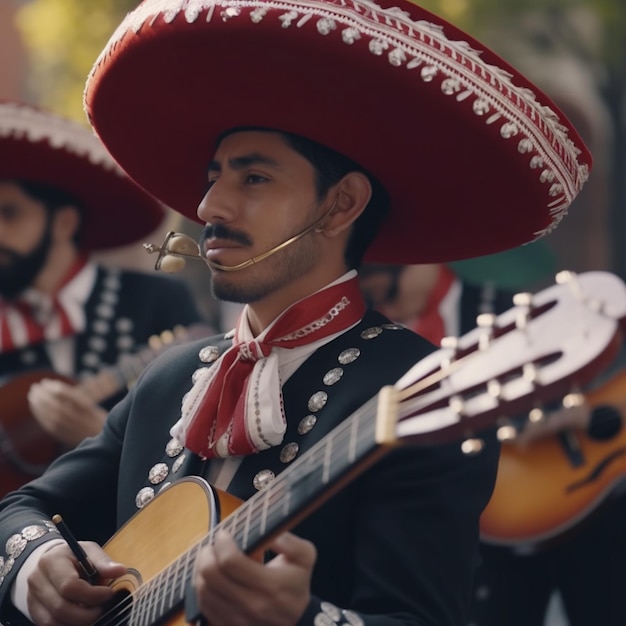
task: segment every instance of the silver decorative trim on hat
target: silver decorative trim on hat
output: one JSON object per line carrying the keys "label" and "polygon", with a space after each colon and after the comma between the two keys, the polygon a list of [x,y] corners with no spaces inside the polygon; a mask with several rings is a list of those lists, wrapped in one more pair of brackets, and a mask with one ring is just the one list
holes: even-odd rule
{"label": "silver decorative trim on hat", "polygon": [[418,77],[427,84],[440,74],[444,76],[441,90],[444,97],[455,97],[459,103],[471,97],[475,98],[474,112],[490,125],[500,121],[503,141],[521,135],[555,175],[557,182],[545,191],[550,198],[547,207],[553,222],[535,234],[537,239],[552,231],[565,215],[567,208],[589,177],[589,165],[577,162],[580,151],[568,135],[568,128],[561,123],[556,112],[538,101],[536,95],[531,89],[514,84],[509,71],[481,60],[481,50],[474,50],[467,41],[449,39],[442,26],[422,20],[412,20],[408,12],[396,7],[384,9],[371,0],[344,0],[334,3],[317,0],[212,0],[146,0],[121,22],[97,60],[89,76],[89,81],[104,58],[111,54],[122,39],[130,33],[138,33],[145,24],[154,24],[160,15],[166,23],[172,23],[177,15],[182,12],[187,23],[194,23],[206,10],[205,21],[210,22],[217,14],[222,19],[248,19],[255,25],[266,19],[270,10],[275,13],[283,28],[301,27],[304,23],[317,18],[316,27],[321,36],[330,37],[336,31],[346,45],[358,45],[358,41],[365,38],[371,55],[382,56],[387,52],[387,61],[393,66],[411,71],[420,67]]}
{"label": "silver decorative trim on hat", "polygon": [[47,112],[37,110],[30,107],[15,103],[0,103],[0,138],[6,138],[25,139],[33,143],[45,141],[54,149],[65,150],[78,156],[86,156],[89,161],[94,164],[115,172],[121,177],[126,176],[99,140],[85,127]]}

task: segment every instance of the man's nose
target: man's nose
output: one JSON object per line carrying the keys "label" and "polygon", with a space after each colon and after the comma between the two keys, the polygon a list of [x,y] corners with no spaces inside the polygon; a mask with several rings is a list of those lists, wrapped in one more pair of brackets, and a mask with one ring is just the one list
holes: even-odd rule
{"label": "man's nose", "polygon": [[233,219],[235,212],[232,199],[227,192],[224,185],[220,185],[219,181],[215,181],[205,194],[198,207],[197,212],[199,219],[206,223],[229,222]]}

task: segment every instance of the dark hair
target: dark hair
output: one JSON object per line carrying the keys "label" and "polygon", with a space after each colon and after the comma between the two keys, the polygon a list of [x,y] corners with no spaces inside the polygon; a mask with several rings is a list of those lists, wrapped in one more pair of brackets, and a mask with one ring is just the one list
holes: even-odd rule
{"label": "dark hair", "polygon": [[217,146],[227,135],[242,131],[254,131],[275,132],[284,137],[289,146],[310,162],[315,172],[315,183],[318,200],[323,200],[331,187],[347,174],[355,171],[364,174],[368,179],[372,188],[371,198],[361,215],[353,224],[344,257],[348,267],[354,269],[360,266],[365,252],[374,239],[384,218],[389,211],[390,200],[387,192],[381,183],[365,169],[348,157],[317,142],[293,133],[261,127],[237,127],[223,133],[218,137]]}
{"label": "dark hair", "polygon": [[[51,184],[19,179],[14,182],[22,191],[33,199],[43,204],[46,208],[50,217],[52,217],[56,211],[63,207],[70,206],[74,207],[80,215],[82,225],[83,210],[81,205],[73,195],[58,187]],[[74,236],[74,243],[78,244],[80,237],[80,225]]]}

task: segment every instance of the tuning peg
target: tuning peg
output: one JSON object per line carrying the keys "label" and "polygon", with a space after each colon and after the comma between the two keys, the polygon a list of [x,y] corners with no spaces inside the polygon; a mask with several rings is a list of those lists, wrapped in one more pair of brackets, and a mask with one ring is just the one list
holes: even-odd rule
{"label": "tuning peg", "polygon": [[567,409],[583,406],[585,402],[584,395],[578,392],[570,393],[563,397],[562,402],[563,407]]}
{"label": "tuning peg", "polygon": [[492,379],[487,382],[487,391],[489,395],[496,399],[500,398],[502,391],[502,386],[500,382],[496,379]]}
{"label": "tuning peg", "polygon": [[529,411],[528,418],[530,422],[536,424],[542,422],[546,419],[546,415],[543,409],[539,408],[540,407],[536,407]]}
{"label": "tuning peg", "polygon": [[459,340],[458,337],[452,336],[446,336],[441,339],[440,344],[441,348],[452,351],[452,354],[448,357],[444,358],[441,363],[441,369],[447,369],[456,358],[459,344]]}
{"label": "tuning peg", "polygon": [[461,449],[464,454],[469,456],[474,455],[480,453],[484,449],[485,445],[484,441],[480,439],[476,438],[471,438],[463,441],[461,445]]}
{"label": "tuning peg", "polygon": [[526,327],[532,311],[533,305],[533,297],[532,293],[526,292],[515,293],[513,297],[513,304],[521,309],[517,314],[515,322],[516,328],[522,330]]}
{"label": "tuning peg", "polygon": [[482,313],[476,317],[476,324],[478,328],[483,329],[479,337],[479,341],[478,346],[479,350],[484,350],[488,348],[493,337],[493,333],[496,317],[494,313]]}
{"label": "tuning peg", "polygon": [[511,424],[504,424],[497,429],[496,434],[499,441],[502,442],[512,441],[517,438],[518,432],[517,428]]}

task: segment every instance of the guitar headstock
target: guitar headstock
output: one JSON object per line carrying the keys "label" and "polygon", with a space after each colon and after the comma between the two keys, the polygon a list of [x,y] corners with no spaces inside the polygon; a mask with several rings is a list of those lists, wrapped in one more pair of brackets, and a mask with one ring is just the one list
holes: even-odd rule
{"label": "guitar headstock", "polygon": [[622,327],[626,319],[626,286],[620,278],[608,272],[587,272],[578,275],[562,271],[556,278],[556,284],[534,294],[518,294],[514,299],[512,308],[497,316],[478,317],[476,328],[459,338],[443,340],[442,347],[417,363],[396,384],[394,393],[397,409],[396,438],[414,443],[432,444],[467,439],[488,428],[505,425],[509,419],[561,397],[589,382],[616,358],[622,339]]}

